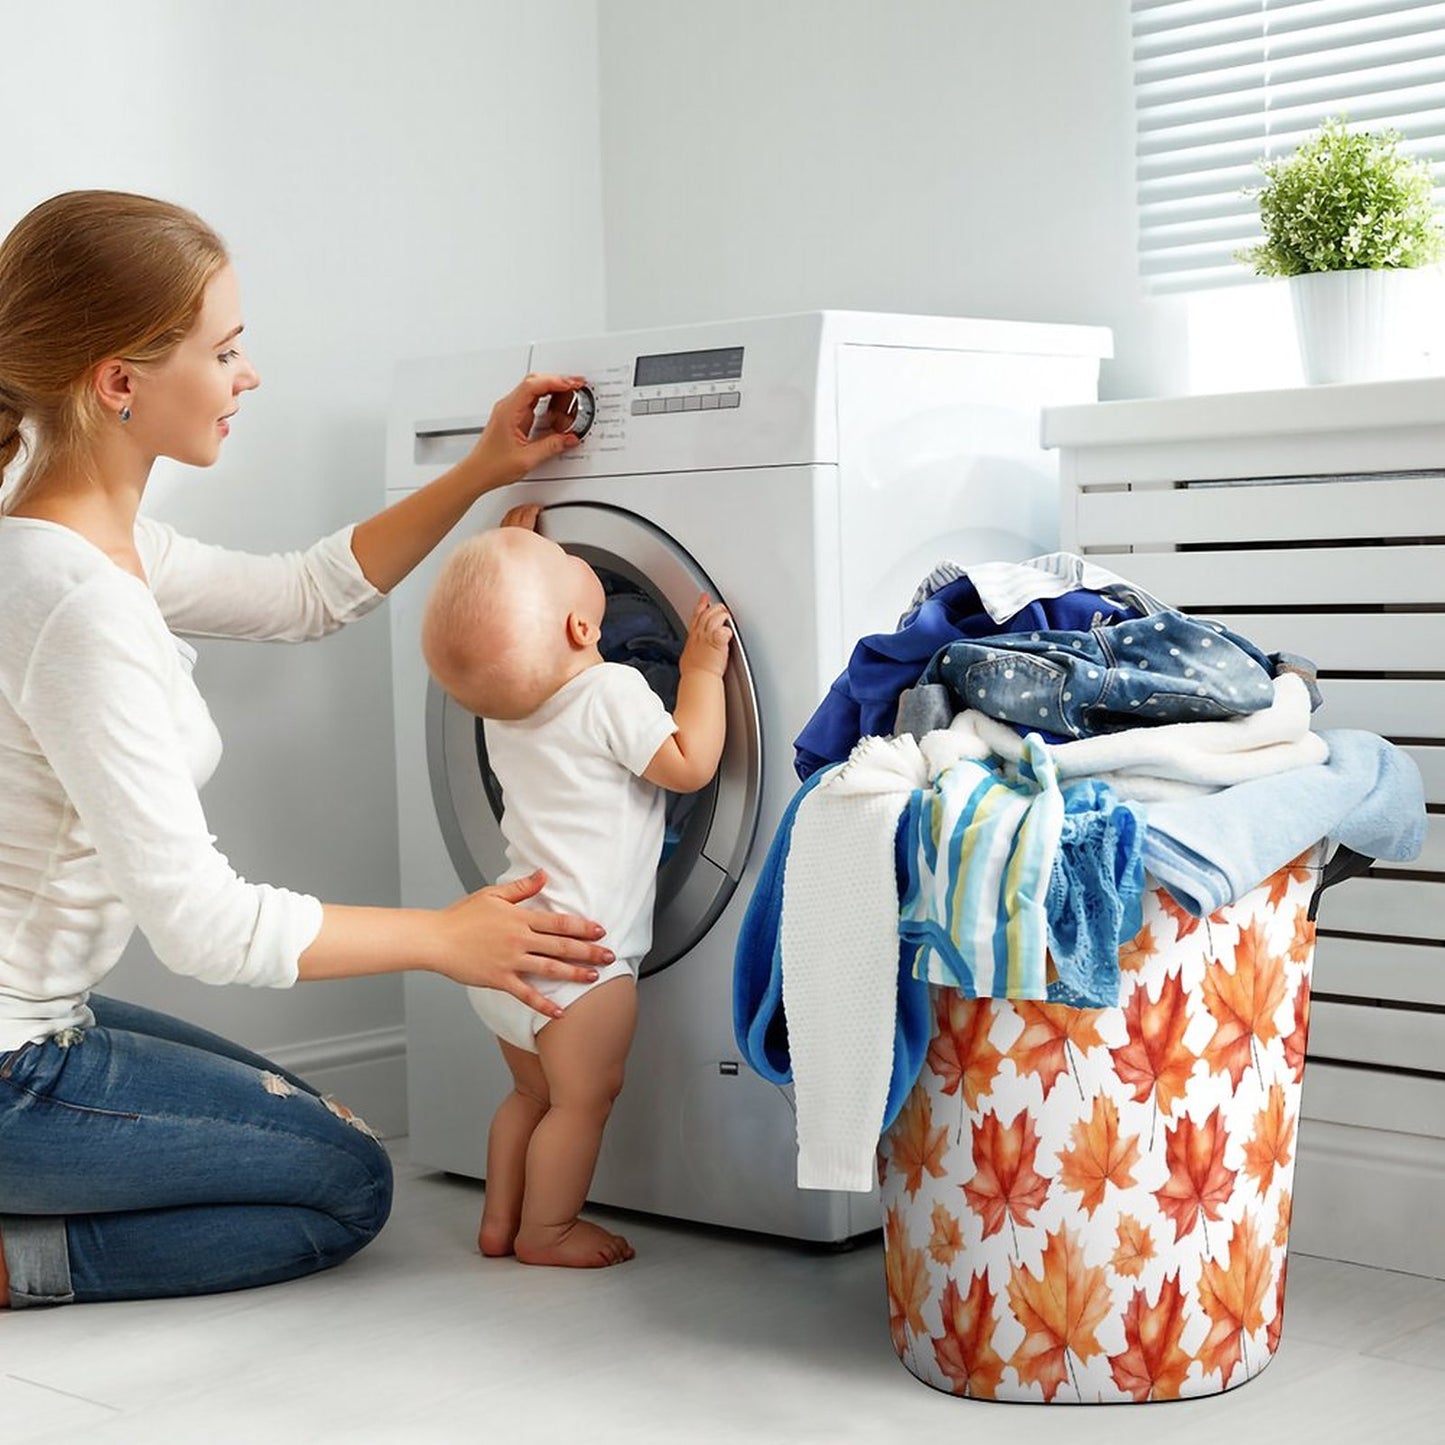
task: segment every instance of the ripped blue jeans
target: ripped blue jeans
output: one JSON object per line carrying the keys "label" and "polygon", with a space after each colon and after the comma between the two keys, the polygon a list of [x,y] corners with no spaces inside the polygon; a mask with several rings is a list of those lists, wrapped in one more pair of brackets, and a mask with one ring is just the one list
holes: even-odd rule
{"label": "ripped blue jeans", "polygon": [[389,1216],[392,1170],[384,1149],[357,1119],[272,1063],[201,1029],[145,1008],[92,996],[95,1025],[0,1054],[0,1226],[13,1306],[205,1294],[282,1281],[338,1264],[372,1239]]}

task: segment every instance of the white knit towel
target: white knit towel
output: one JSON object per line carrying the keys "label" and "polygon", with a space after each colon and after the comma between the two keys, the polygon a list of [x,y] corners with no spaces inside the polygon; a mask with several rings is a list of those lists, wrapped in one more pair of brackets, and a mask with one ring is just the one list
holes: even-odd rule
{"label": "white knit towel", "polygon": [[796,1110],[799,1187],[867,1192],[874,1186],[874,1157],[886,1106],[893,1061],[897,998],[899,902],[893,858],[897,821],[912,792],[962,757],[982,755],[972,731],[961,728],[930,733],[920,744],[911,737],[863,737],[847,759],[803,798],[795,816],[784,873],[780,928],[783,1004],[787,1021]]}
{"label": "white knit towel", "polygon": [[[1096,777],[1112,784],[1117,779],[1161,779],[1218,788],[1324,761],[1328,755],[1325,741],[1310,730],[1310,696],[1301,677],[1286,672],[1274,678],[1274,703],[1267,709],[1225,720],[1189,722],[1132,728],[1047,746],[1061,782],[1080,777]],[[997,755],[1015,761],[1023,755],[1024,739],[1012,726],[969,709],[960,715],[961,723]]]}

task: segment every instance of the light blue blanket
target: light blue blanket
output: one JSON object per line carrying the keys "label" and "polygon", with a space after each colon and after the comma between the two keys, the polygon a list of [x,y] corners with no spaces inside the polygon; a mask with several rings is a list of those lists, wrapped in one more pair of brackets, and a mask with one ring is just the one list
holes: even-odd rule
{"label": "light blue blanket", "polygon": [[1417,856],[1423,844],[1426,821],[1422,780],[1412,757],[1375,734],[1354,730],[1326,730],[1319,734],[1330,750],[1327,761],[1239,784],[1203,797],[1149,805],[1143,844],[1144,865],[1192,915],[1203,916],[1242,896],[1323,838],[1332,840],[1370,858],[1405,862]]}

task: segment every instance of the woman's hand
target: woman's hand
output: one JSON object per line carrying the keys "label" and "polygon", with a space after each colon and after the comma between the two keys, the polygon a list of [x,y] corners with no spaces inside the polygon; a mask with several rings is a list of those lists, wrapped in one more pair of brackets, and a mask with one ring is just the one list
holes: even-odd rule
{"label": "woman's hand", "polygon": [[463,464],[477,478],[478,494],[515,482],[541,463],[581,444],[579,438],[567,431],[553,431],[532,440],[535,408],[542,397],[572,390],[586,383],[584,377],[528,374],[515,389],[495,404],[482,434]]}
{"label": "woman's hand", "polygon": [[540,870],[525,878],[481,889],[440,911],[438,919],[443,931],[437,970],[460,984],[506,990],[537,1011],[558,1018],[563,1010],[539,993],[524,976],[529,974],[582,982],[595,980],[596,970],[589,965],[613,962],[613,953],[594,942],[606,931],[599,925],[572,915],[548,913],[516,906],[539,891],[546,881]]}

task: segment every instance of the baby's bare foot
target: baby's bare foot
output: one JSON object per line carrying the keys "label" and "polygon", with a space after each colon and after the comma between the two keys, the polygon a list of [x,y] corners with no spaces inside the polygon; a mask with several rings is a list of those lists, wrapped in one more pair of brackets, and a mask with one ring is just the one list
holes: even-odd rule
{"label": "baby's bare foot", "polygon": [[501,1217],[491,1217],[484,1208],[479,1227],[478,1248],[482,1255],[490,1257],[510,1256],[514,1251],[514,1243],[518,1227],[517,1220]]}
{"label": "baby's bare foot", "polygon": [[522,1221],[522,1211],[503,1208],[489,1199],[481,1211],[481,1223],[477,1228],[477,1248],[491,1260],[512,1253],[512,1247],[517,1235],[517,1227]]}
{"label": "baby's bare foot", "polygon": [[624,1237],[606,1231],[594,1224],[579,1219],[559,1228],[520,1230],[515,1237],[514,1248],[517,1259],[525,1264],[583,1268],[603,1267],[625,1262],[633,1258],[636,1252]]}

